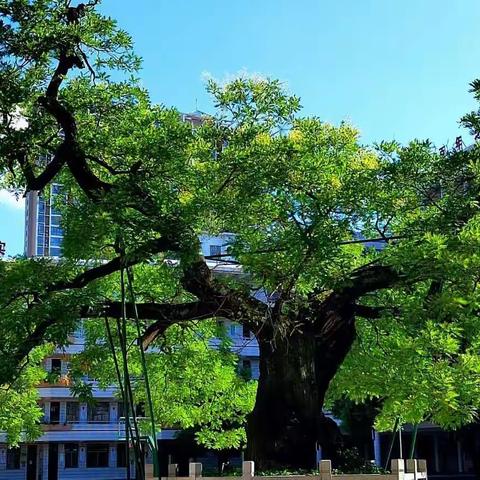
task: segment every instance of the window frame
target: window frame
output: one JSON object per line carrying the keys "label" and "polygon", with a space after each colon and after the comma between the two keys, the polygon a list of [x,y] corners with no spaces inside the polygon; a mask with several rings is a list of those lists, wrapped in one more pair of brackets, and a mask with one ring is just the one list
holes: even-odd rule
{"label": "window frame", "polygon": [[246,339],[251,339],[252,337],[252,332],[246,325],[242,324],[242,337]]}
{"label": "window frame", "polygon": [[[97,402],[93,405],[89,406],[87,413],[87,422],[90,423],[100,423],[104,424],[106,423],[110,423],[111,419],[110,410],[110,402],[100,401],[101,402]],[[97,409],[101,405],[106,405],[107,409],[106,412],[107,416],[107,420],[95,420],[94,417],[99,415],[95,413]]]}
{"label": "window frame", "polygon": [[[50,373],[60,375],[62,371],[62,360],[59,358],[52,358],[51,361]],[[59,362],[58,369],[56,366],[54,369],[54,362]]]}
{"label": "window frame", "polygon": [[214,257],[222,255],[222,246],[217,244],[210,244],[209,247],[209,255],[210,257]]}
{"label": "window frame", "polygon": [[[86,445],[86,469],[99,468],[109,468],[109,452],[110,446],[106,443],[91,443]],[[102,458],[98,455],[106,453],[106,465],[104,461],[100,466],[99,458]],[[95,453],[94,459],[96,460],[92,466],[91,457]]]}
{"label": "window frame", "polygon": [[[65,469],[72,469],[79,468],[79,444],[74,442],[73,443],[69,442],[64,444],[64,463]],[[67,462],[67,458],[71,460],[74,459],[76,462]],[[71,448],[67,448],[68,445]],[[68,465],[67,463],[72,463]]]}
{"label": "window frame", "polygon": [[[77,401],[70,401],[66,402],[66,422],[69,423],[78,423],[80,420],[80,403]],[[75,419],[73,419],[73,420],[69,418],[69,412],[70,414],[72,413],[68,411],[70,406],[70,410],[74,404],[76,407],[76,412]]]}
{"label": "window frame", "polygon": [[[8,448],[6,454],[6,470],[14,471],[15,470],[20,470],[21,464],[20,466],[21,460],[21,449],[20,447],[17,447],[13,448]],[[13,460],[13,469],[12,466],[12,455],[14,455]]]}
{"label": "window frame", "polygon": [[[57,425],[60,424],[61,402],[59,401],[51,401],[49,407],[49,423]],[[53,405],[58,405],[58,418],[54,420],[52,420],[52,411],[55,411],[51,409]]]}
{"label": "window frame", "polygon": [[[127,451],[126,444],[123,442],[119,442],[116,446],[116,467],[119,468],[126,468],[127,466]],[[119,452],[121,452],[121,455],[119,455]],[[119,460],[121,459],[122,461]]]}
{"label": "window frame", "polygon": [[241,376],[246,380],[252,380],[253,376],[252,375],[252,360],[250,359],[242,359]]}

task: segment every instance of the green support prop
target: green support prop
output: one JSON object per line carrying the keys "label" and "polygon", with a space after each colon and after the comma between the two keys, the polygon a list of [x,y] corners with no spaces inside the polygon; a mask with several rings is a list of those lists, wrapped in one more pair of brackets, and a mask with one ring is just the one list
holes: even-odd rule
{"label": "green support prop", "polygon": [[411,444],[409,454],[409,459],[413,459],[414,455],[417,437],[418,429],[419,425],[418,423],[414,425],[414,428],[412,434]]}
{"label": "green support prop", "polygon": [[154,472],[154,476],[161,480],[161,477],[158,458],[158,444],[156,436],[156,428],[153,405],[149,380],[148,371],[146,363],[145,354],[141,341],[141,333],[138,313],[133,286],[132,271],[127,267],[127,278],[131,299],[134,309],[134,313],[138,339],[138,344],[141,357],[142,369],[144,377],[146,393],[151,424],[151,433],[153,440],[153,452]]}
{"label": "green support prop", "polygon": [[400,418],[398,416],[393,427],[391,442],[390,443],[386,461],[385,464],[385,470],[388,470],[389,465],[393,449],[395,439],[397,430],[400,422]]}

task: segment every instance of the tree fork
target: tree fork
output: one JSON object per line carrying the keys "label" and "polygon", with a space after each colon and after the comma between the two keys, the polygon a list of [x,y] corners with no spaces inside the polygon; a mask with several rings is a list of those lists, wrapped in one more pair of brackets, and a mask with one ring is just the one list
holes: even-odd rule
{"label": "tree fork", "polygon": [[399,281],[399,276],[389,267],[369,266],[355,273],[347,287],[331,294],[321,304],[314,301],[293,321],[301,327],[289,336],[275,336],[271,328],[260,330],[257,334],[260,350],[260,374],[255,407],[248,419],[247,432],[247,460],[254,460],[261,470],[281,467],[304,468],[310,469],[316,467],[316,448],[321,447],[323,455],[334,460],[341,441],[341,435],[335,422],[323,413],[324,400],[330,383],[350,350],[356,337],[355,314],[378,317],[379,310],[360,307],[356,303],[357,299],[369,291],[388,287]]}

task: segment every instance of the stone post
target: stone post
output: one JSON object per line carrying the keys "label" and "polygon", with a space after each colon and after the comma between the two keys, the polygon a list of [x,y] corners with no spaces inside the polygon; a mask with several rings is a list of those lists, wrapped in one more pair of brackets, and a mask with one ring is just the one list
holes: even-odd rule
{"label": "stone post", "polygon": [[427,478],[427,463],[425,459],[418,459],[417,462],[417,470],[420,475],[421,473],[421,478]]}
{"label": "stone post", "polygon": [[321,460],[319,463],[318,467],[319,467],[320,480],[331,480],[332,478],[332,469],[331,460]]}
{"label": "stone post", "polygon": [[195,480],[197,478],[202,476],[202,464],[200,463],[189,463],[189,476],[191,480]]}
{"label": "stone post", "polygon": [[254,462],[252,461],[243,461],[242,464],[242,476],[243,480],[251,480],[254,476]]}
{"label": "stone post", "polygon": [[169,464],[168,467],[168,477],[176,477],[177,475],[178,468],[178,464]]}
{"label": "stone post", "polygon": [[418,476],[417,464],[417,460],[415,459],[407,459],[406,462],[406,472],[409,473],[413,473],[414,475],[414,480],[417,480]]}
{"label": "stone post", "polygon": [[399,480],[403,480],[404,479],[405,469],[405,463],[403,459],[392,459],[391,462],[391,471],[394,476]]}

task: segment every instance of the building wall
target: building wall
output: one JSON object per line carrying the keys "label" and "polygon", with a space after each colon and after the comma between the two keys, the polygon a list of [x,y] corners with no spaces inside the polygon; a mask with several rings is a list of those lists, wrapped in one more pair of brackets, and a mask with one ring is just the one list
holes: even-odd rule
{"label": "building wall", "polygon": [[[112,442],[108,443],[109,452],[108,463],[108,467],[98,468],[87,468],[87,449],[89,442],[78,444],[79,448],[78,467],[74,468],[65,468],[65,444],[61,443],[57,444],[58,448],[58,465],[57,474],[58,480],[119,480],[127,478],[126,467],[117,467],[117,442]],[[7,448],[5,444],[0,447],[0,480],[25,480],[27,477],[27,445],[21,446],[21,461],[20,468],[15,470],[7,470],[6,460]],[[35,479],[48,480],[49,464],[49,452],[50,444],[39,444],[37,449],[36,472]],[[135,478],[136,473],[132,461],[131,464],[131,478]]]}
{"label": "building wall", "polygon": [[36,239],[38,204],[38,193],[31,191],[27,193],[25,205],[25,227],[24,252],[27,257],[32,257],[36,255]]}
{"label": "building wall", "polygon": [[[65,461],[64,444],[59,444],[59,457],[58,480],[78,480],[82,479],[103,480],[118,480],[126,478],[126,468],[117,468],[117,442],[108,443],[109,447],[109,463],[108,467],[102,468],[87,468],[87,449],[88,443],[79,443],[79,464],[78,468],[65,468]],[[132,478],[135,478],[135,472],[132,464],[131,473]]]}
{"label": "building wall", "polygon": [[20,468],[16,470],[11,470],[7,469],[7,445],[0,445],[0,480],[24,480],[26,476],[26,445],[21,445]]}
{"label": "building wall", "polygon": [[[37,439],[37,468],[42,480],[48,480],[49,449],[51,444],[58,444],[58,480],[82,479],[115,480],[126,478],[126,468],[116,468],[116,445],[121,437],[118,415],[118,400],[115,386],[103,391],[94,385],[93,394],[95,399],[109,403],[109,422],[93,423],[88,420],[89,405],[74,398],[68,386],[68,371],[70,355],[80,352],[84,344],[80,330],[77,334],[71,336],[72,344],[56,351],[55,355],[46,359],[44,365],[47,371],[52,371],[52,358],[60,359],[60,382],[56,384],[43,384],[38,387],[44,412],[43,435]],[[232,339],[232,348],[239,356],[239,371],[243,368],[244,362],[248,362],[251,378],[259,378],[258,345],[253,335],[237,323],[225,320],[225,327]],[[27,472],[27,446],[22,444],[20,469],[16,470],[6,470],[6,437],[0,433],[0,480],[25,480]],[[86,449],[89,443],[109,443],[110,450],[108,467],[99,469],[86,467]],[[79,443],[79,468],[65,468],[64,443]],[[79,403],[79,416],[77,422],[67,422],[67,403],[73,401]],[[59,402],[59,421],[53,424],[50,417],[51,402]],[[172,429],[172,434],[165,437],[166,430],[157,436],[160,441],[166,438],[171,441],[176,435]],[[215,348],[214,341],[211,348]]]}

